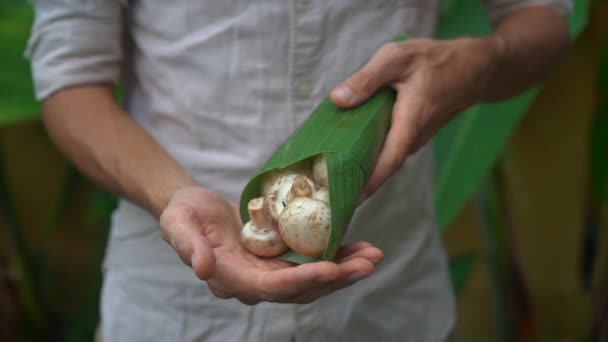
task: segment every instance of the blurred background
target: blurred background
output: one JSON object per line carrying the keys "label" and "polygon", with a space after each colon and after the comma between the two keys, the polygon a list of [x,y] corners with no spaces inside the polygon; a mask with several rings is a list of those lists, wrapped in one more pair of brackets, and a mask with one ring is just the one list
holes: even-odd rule
{"label": "blurred background", "polygon": [[[575,1],[575,13],[568,19],[574,40],[570,56],[554,77],[542,86],[507,102],[473,107],[439,133],[434,141],[437,163],[435,196],[438,220],[449,253],[453,284],[458,297],[459,320],[452,341],[608,341],[608,158],[608,1]],[[100,266],[108,230],[109,217],[115,205],[115,198],[86,181],[53,147],[40,121],[39,106],[34,100],[28,64],[22,56],[34,14],[25,0],[0,0],[0,341],[92,341],[98,321],[98,297],[101,279]],[[443,0],[440,38],[488,33],[489,27],[479,0]]]}

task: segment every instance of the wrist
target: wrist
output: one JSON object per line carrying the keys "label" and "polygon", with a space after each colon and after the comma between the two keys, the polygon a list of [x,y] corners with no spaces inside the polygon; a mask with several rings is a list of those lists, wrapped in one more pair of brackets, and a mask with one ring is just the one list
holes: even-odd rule
{"label": "wrist", "polygon": [[188,175],[180,175],[180,177],[176,177],[162,186],[158,188],[156,192],[151,193],[149,196],[151,205],[150,206],[153,213],[156,217],[159,217],[169,204],[174,195],[184,189],[196,187],[201,187],[193,178]]}
{"label": "wrist", "polygon": [[484,102],[492,99],[496,81],[499,79],[499,75],[501,68],[503,68],[508,57],[508,49],[506,40],[501,35],[492,35],[482,38],[478,37],[475,52],[479,58],[477,76],[481,83],[476,88],[479,92],[476,97],[476,102]]}

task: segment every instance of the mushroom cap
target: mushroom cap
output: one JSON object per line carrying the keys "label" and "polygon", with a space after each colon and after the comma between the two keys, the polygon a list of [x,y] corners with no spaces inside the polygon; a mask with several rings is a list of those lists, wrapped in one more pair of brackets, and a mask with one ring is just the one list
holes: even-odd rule
{"label": "mushroom cap", "polygon": [[325,202],[305,197],[294,199],[283,211],[280,216],[279,225],[279,231],[282,239],[287,246],[298,253],[307,256],[320,256],[324,251],[329,240],[331,220],[331,214],[329,204]]}
{"label": "mushroom cap", "polygon": [[244,226],[241,232],[241,242],[246,249],[253,254],[262,257],[272,257],[277,256],[283,253],[287,250],[287,246],[281,239],[280,235],[272,227],[258,228],[252,221],[248,221]]}
{"label": "mushroom cap", "polygon": [[313,163],[313,179],[319,186],[323,187],[328,188],[328,174],[326,160],[323,154],[319,154],[314,158]]}
{"label": "mushroom cap", "polygon": [[271,191],[276,191],[276,186],[273,186],[279,178],[292,174],[300,174],[312,178],[312,174],[311,170],[312,168],[311,161],[307,159],[281,169],[269,171],[261,180],[260,193],[264,196],[268,195]]}

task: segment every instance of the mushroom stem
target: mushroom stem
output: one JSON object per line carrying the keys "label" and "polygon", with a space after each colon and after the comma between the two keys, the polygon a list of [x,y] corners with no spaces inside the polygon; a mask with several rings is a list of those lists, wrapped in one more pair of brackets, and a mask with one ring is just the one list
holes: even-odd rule
{"label": "mushroom stem", "polygon": [[250,200],[248,204],[248,210],[251,221],[258,227],[268,227],[272,226],[271,221],[267,216],[264,205],[265,200],[263,197],[259,197]]}
{"label": "mushroom stem", "polygon": [[313,176],[314,182],[322,187],[328,188],[328,176],[327,165],[326,160],[323,154],[319,154],[314,158],[313,163]]}
{"label": "mushroom stem", "polygon": [[313,187],[311,183],[307,177],[303,176],[297,176],[293,181],[290,193],[290,200],[301,197],[310,197],[313,192]]}

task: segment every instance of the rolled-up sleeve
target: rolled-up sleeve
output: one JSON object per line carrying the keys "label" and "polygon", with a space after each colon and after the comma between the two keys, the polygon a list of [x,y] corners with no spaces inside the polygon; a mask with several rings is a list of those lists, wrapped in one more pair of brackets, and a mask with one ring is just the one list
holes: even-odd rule
{"label": "rolled-up sleeve", "polygon": [[42,100],[60,89],[76,85],[96,83],[118,83],[120,76],[122,53],[122,9],[121,0],[32,0],[35,11],[35,18],[25,55],[30,60],[37,100]]}
{"label": "rolled-up sleeve", "polygon": [[565,17],[571,13],[572,9],[572,0],[483,0],[490,20],[493,24],[497,24],[502,18],[512,13],[516,10],[528,6],[538,6],[543,5],[552,7]]}

